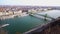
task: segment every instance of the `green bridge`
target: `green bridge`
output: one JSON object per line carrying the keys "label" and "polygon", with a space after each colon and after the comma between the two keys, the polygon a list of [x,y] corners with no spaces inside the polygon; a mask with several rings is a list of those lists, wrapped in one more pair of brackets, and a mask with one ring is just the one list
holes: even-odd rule
{"label": "green bridge", "polygon": [[41,16],[45,18],[49,18],[50,19],[55,20],[55,18],[51,17],[47,14],[45,14],[45,15],[41,14],[34,13],[29,15],[33,16],[36,15]]}

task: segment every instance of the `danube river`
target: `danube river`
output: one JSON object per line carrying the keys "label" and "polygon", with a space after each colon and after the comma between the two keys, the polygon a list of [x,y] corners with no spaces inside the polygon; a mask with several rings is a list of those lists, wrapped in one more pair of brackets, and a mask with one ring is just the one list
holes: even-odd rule
{"label": "danube river", "polygon": [[22,33],[30,30],[38,25],[40,25],[48,22],[43,20],[44,19],[39,19],[35,17],[30,16],[26,16],[24,17],[19,17],[21,18],[17,17],[12,19],[8,19],[0,21],[0,23],[4,24],[8,24],[10,25],[3,28],[7,31],[8,31],[9,34],[15,34],[17,32]]}

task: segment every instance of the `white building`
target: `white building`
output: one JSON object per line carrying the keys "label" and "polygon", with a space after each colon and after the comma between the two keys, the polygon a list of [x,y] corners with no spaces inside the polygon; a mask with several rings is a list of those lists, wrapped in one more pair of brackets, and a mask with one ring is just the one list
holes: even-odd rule
{"label": "white building", "polygon": [[30,11],[32,13],[36,13],[37,11],[33,9],[28,10],[28,14]]}

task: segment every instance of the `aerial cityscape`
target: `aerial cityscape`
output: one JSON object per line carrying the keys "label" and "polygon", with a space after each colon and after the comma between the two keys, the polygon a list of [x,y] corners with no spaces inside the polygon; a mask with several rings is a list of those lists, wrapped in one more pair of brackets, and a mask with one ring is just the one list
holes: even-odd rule
{"label": "aerial cityscape", "polygon": [[[16,6],[4,5],[2,6],[1,4],[0,9],[0,34],[58,34],[60,32],[60,7],[56,6]],[[55,31],[53,30],[56,29]],[[59,32],[57,32],[58,30]]]}
{"label": "aerial cityscape", "polygon": [[60,34],[60,0],[0,0],[0,34]]}

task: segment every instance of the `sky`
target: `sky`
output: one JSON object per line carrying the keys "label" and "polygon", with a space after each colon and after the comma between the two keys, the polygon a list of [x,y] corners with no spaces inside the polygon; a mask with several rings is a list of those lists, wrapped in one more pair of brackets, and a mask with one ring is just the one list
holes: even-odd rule
{"label": "sky", "polygon": [[22,5],[35,6],[60,6],[60,0],[0,0],[0,5]]}

